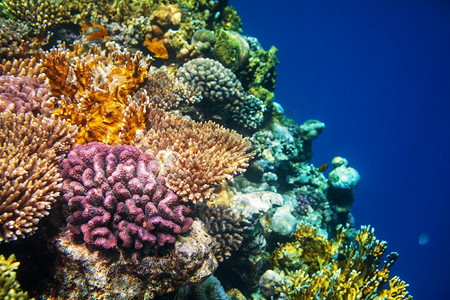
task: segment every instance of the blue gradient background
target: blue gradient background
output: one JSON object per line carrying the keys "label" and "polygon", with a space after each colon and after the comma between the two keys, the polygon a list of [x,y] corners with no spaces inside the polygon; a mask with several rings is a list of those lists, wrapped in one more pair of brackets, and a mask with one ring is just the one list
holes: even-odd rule
{"label": "blue gradient background", "polygon": [[[308,119],[318,119],[326,123],[326,129],[313,146],[315,154],[313,163],[320,165],[338,155],[347,158],[351,166],[360,172],[361,182],[356,191],[356,199],[353,210],[357,225],[370,224],[375,227],[377,237],[388,242],[388,251],[398,251],[400,256],[392,272],[410,284],[409,292],[417,299],[450,299],[450,254],[449,249],[450,209],[449,148],[450,142],[450,1],[384,1],[295,1],[235,0],[228,3],[236,8],[243,21],[244,34],[257,37],[266,50],[273,44],[279,49],[278,56],[276,99],[285,109],[288,115],[300,123]],[[431,237],[428,244],[420,246],[417,239],[421,233],[428,233]]]}

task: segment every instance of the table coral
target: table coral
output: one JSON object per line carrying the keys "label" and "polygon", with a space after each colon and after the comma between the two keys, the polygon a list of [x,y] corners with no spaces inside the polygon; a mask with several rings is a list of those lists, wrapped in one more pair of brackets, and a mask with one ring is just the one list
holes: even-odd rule
{"label": "table coral", "polygon": [[190,207],[180,203],[178,196],[164,186],[164,178],[158,176],[158,163],[152,155],[140,152],[136,147],[125,145],[108,146],[101,143],[90,143],[86,145],[77,145],[62,162],[62,175],[65,179],[62,185],[63,193],[63,198],[68,204],[71,214],[67,219],[68,227],[72,234],[83,237],[85,242],[104,249],[110,249],[118,246],[134,249],[149,249],[162,247],[175,242],[178,235],[189,230],[193,220],[189,216],[192,212]]}
{"label": "table coral", "polygon": [[22,115],[16,115],[9,112],[0,113],[0,142],[2,146],[0,152],[0,185],[2,189],[0,196],[0,241],[11,241],[31,235],[36,231],[39,220],[47,214],[59,193],[61,178],[58,171],[59,164],[65,154],[71,148],[76,130],[74,126],[68,126],[66,122],[45,117],[41,115],[35,117],[30,113]]}
{"label": "table coral", "polygon": [[[397,277],[389,279],[390,269],[397,258],[398,253],[392,253],[387,256],[388,260],[379,268],[382,258],[387,246],[386,242],[377,240],[374,235],[374,229],[363,225],[349,246],[345,241],[347,237],[347,229],[343,227],[338,228],[336,240],[329,240],[318,232],[318,229],[306,223],[300,223],[299,229],[294,236],[296,241],[280,245],[272,254],[272,261],[274,269],[269,272],[276,272],[277,278],[275,285],[271,285],[266,282],[265,286],[272,286],[264,292],[268,296],[283,293],[287,299],[406,299],[413,299],[405,289],[409,286]],[[389,287],[385,289],[384,285],[389,282]],[[267,281],[268,276],[263,276],[263,279]]]}
{"label": "table coral", "polygon": [[235,131],[227,129],[213,122],[199,123],[183,117],[175,116],[162,110],[153,110],[148,113],[147,125],[148,131],[136,136],[135,145],[143,151],[152,153],[157,156],[162,163],[162,172],[167,178],[167,185],[186,201],[203,201],[212,198],[214,187],[226,181],[231,180],[234,175],[245,171],[249,160],[254,155],[250,152],[251,144],[248,138],[244,138]]}
{"label": "table coral", "polygon": [[121,50],[117,44],[107,43],[107,49],[102,51],[99,47],[93,46],[87,51],[78,43],[73,51],[63,48],[53,49],[45,53],[41,62],[43,69],[49,80],[50,86],[54,95],[59,96],[60,100],[53,104],[56,108],[53,112],[56,116],[67,120],[71,124],[78,125],[79,133],[76,139],[77,143],[83,143],[97,141],[109,144],[126,143],[133,139],[135,131],[143,128],[145,116],[145,103],[137,104],[131,97],[138,89],[140,85],[147,77],[147,70],[151,62],[150,58],[146,57],[139,51],[134,54],[130,52]]}
{"label": "table coral", "polygon": [[29,299],[28,293],[23,291],[22,290],[19,283],[16,280],[16,271],[20,263],[15,259],[15,255],[13,254],[6,259],[3,255],[0,255],[0,299],[5,299],[24,300]]}

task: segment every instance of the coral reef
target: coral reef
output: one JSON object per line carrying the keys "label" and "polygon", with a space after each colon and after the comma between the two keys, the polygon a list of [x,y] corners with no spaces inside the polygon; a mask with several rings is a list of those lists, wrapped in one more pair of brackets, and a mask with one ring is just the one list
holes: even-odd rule
{"label": "coral reef", "polygon": [[6,10],[5,14],[12,17],[16,22],[20,22],[28,27],[32,36],[38,36],[46,33],[47,30],[57,24],[60,24],[69,20],[69,13],[61,1],[49,0],[4,0],[1,4]]}
{"label": "coral reef", "polygon": [[220,29],[215,34],[216,39],[214,45],[213,54],[215,59],[221,63],[227,68],[233,71],[237,70],[246,63],[249,57],[249,46],[246,40],[239,33]]}
{"label": "coral reef", "polygon": [[105,249],[110,249],[117,246],[134,249],[147,249],[158,248],[175,243],[177,234],[188,232],[193,220],[189,216],[191,212],[191,208],[180,203],[178,197],[164,186],[164,178],[157,176],[158,170],[158,163],[152,155],[140,152],[136,147],[124,145],[109,146],[94,142],[87,145],[77,145],[62,162],[62,175],[64,179],[62,186],[63,198],[68,204],[71,214],[67,219],[69,231],[75,235],[81,235],[86,243]]}
{"label": "coral reef", "polygon": [[177,74],[183,82],[185,82],[195,89],[197,89],[203,97],[203,101],[208,101],[217,105],[224,107],[227,111],[234,112],[238,111],[245,96],[245,93],[240,82],[239,81],[231,70],[225,67],[219,62],[212,59],[204,58],[197,58],[186,63],[181,66]]}
{"label": "coral reef", "polygon": [[168,110],[197,103],[200,101],[200,95],[191,87],[186,84],[181,82],[171,71],[164,67],[158,68],[151,67],[145,85],[138,90],[134,96],[137,100],[146,102],[153,108]]}
{"label": "coral reef", "polygon": [[20,285],[16,280],[16,271],[20,264],[15,258],[14,253],[6,259],[3,255],[0,255],[0,298],[3,299],[26,300],[29,299],[27,292],[22,291]]}
{"label": "coral reef", "polygon": [[354,201],[354,196],[353,189],[358,186],[360,178],[359,173],[354,169],[347,166],[348,163],[346,159],[341,157],[336,157],[332,159],[333,168],[328,177],[329,188],[328,191],[328,198],[336,207],[336,212],[339,219],[343,222],[347,222],[347,217],[350,211]]}
{"label": "coral reef", "polygon": [[73,143],[73,138],[76,133],[76,128],[68,125],[63,121],[40,116],[34,117],[31,113],[16,115],[9,112],[5,112],[0,115],[0,142],[2,146],[0,153],[0,171],[2,175],[0,181],[2,188],[0,196],[0,242],[11,241],[31,235],[36,231],[39,220],[47,214],[59,193],[61,179],[58,168],[59,164],[64,156],[69,150]]}
{"label": "coral reef", "polygon": [[16,76],[0,76],[0,112],[9,111],[18,114],[23,114],[27,112],[32,112],[35,116],[39,113],[47,116],[51,115],[49,107],[52,96],[51,98],[49,87],[41,82],[38,78],[24,76],[14,77]]}
{"label": "coral reef", "polygon": [[235,131],[227,129],[210,121],[205,123],[199,123],[186,118],[173,115],[162,110],[153,110],[148,113],[147,126],[148,130],[141,136],[137,135],[134,144],[143,151],[153,153],[163,163],[161,172],[167,179],[167,186],[186,201],[203,201],[213,197],[214,187],[226,181],[231,180],[233,176],[244,171],[248,164],[248,160],[253,156],[250,152],[251,145],[248,139],[244,138]]}
{"label": "coral reef", "polygon": [[107,49],[102,51],[99,47],[93,46],[87,52],[79,43],[72,52],[65,48],[52,49],[44,54],[41,63],[43,70],[48,77],[50,86],[54,95],[61,98],[54,105],[56,109],[52,112],[58,117],[65,119],[70,123],[78,126],[79,130],[76,143],[84,143],[94,141],[103,142],[108,144],[129,143],[134,137],[136,130],[143,129],[146,103],[137,104],[130,96],[138,90],[139,86],[147,77],[147,70],[152,60],[143,56],[142,52],[133,53],[120,50],[119,46],[113,43],[107,43]]}
{"label": "coral reef", "polygon": [[215,238],[216,242],[215,255],[218,261],[222,261],[230,257],[233,251],[237,251],[241,245],[243,240],[242,234],[247,223],[240,217],[235,214],[232,209],[228,208],[223,205],[212,205],[205,208],[202,213],[204,217],[202,218],[210,235]]}
{"label": "coral reef", "polygon": [[132,300],[145,299],[151,299],[158,295],[168,294],[185,285],[197,285],[209,277],[217,269],[217,262],[212,248],[214,241],[206,232],[201,222],[194,221],[189,235],[177,240],[173,248],[166,252],[156,255],[145,255],[135,258],[125,255],[104,256],[102,252],[97,251],[93,252],[88,250],[85,245],[72,243],[64,230],[57,238],[56,243],[58,250],[54,279],[44,295],[44,299],[128,299]]}
{"label": "coral reef", "polygon": [[[332,241],[320,234],[318,229],[306,223],[300,223],[298,231],[294,235],[295,241],[280,245],[272,254],[273,270],[269,270],[261,277],[262,292],[267,297],[283,294],[286,299],[398,299],[413,299],[406,290],[408,285],[395,276],[389,279],[390,269],[397,258],[398,253],[392,253],[387,256],[388,260],[378,269],[387,246],[386,242],[376,240],[373,228],[364,226],[358,231],[354,240],[349,246],[344,242],[347,237],[347,229],[341,226],[338,230],[336,240]],[[389,281],[389,288],[383,287]]]}
{"label": "coral reef", "polygon": [[225,291],[219,280],[212,274],[210,277],[198,285],[196,286],[186,286],[181,288],[178,292],[176,296],[176,300],[190,300],[188,299],[206,300],[212,299],[219,300],[231,300]]}

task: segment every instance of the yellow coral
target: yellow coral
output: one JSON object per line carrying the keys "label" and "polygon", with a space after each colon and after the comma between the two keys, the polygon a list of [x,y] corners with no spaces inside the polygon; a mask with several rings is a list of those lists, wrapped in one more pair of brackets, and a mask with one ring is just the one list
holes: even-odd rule
{"label": "yellow coral", "polygon": [[56,109],[52,112],[60,118],[67,119],[69,123],[78,126],[79,130],[76,142],[83,143],[97,141],[109,144],[128,143],[132,141],[136,130],[145,128],[145,109],[146,103],[137,104],[130,96],[138,90],[140,84],[147,78],[147,70],[151,62],[150,58],[144,58],[141,52],[137,52],[133,55],[129,52],[121,51],[115,43],[107,43],[107,50],[102,50],[95,46],[87,51],[80,44],[76,45],[73,51],[62,48],[51,50],[45,54],[41,64],[48,78],[52,92],[61,99],[53,104]]}
{"label": "yellow coral", "polygon": [[336,240],[332,241],[319,234],[317,229],[305,223],[300,223],[294,242],[281,245],[273,252],[272,261],[276,272],[283,276],[283,284],[276,289],[285,294],[288,299],[413,299],[405,289],[409,286],[397,277],[389,279],[389,288],[385,289],[384,285],[388,282],[391,267],[398,256],[395,252],[388,255],[388,261],[384,263],[379,270],[378,266],[386,249],[386,242],[376,240],[373,228],[364,226],[358,231],[354,242],[348,245],[344,241],[347,236],[347,229],[342,227],[338,228]]}
{"label": "yellow coral", "polygon": [[28,293],[23,291],[22,290],[19,284],[16,280],[16,270],[19,266],[20,262],[16,261],[14,253],[6,259],[3,255],[0,255],[0,299],[13,299],[22,300],[29,299]]}

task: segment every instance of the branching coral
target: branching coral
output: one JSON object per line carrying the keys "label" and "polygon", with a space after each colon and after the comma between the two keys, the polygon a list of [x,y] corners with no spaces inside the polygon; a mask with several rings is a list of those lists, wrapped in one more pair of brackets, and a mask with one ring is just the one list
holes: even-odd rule
{"label": "branching coral", "polygon": [[[169,70],[163,67],[159,69],[152,67],[149,73],[148,78],[145,84],[135,95],[138,100],[146,102],[152,107],[168,110],[182,106],[196,103],[200,101],[200,95],[188,85],[182,82]],[[140,99],[140,97],[144,97],[144,100]]]}
{"label": "branching coral", "polygon": [[51,115],[49,108],[49,102],[51,98],[49,87],[41,82],[38,78],[23,76],[16,77],[14,76],[0,76],[0,112],[9,111],[16,113],[25,113],[30,111],[36,114],[41,113],[47,116]]}
{"label": "branching coral", "polygon": [[[268,282],[263,279],[279,277],[273,288],[265,291],[269,294],[284,293],[288,299],[402,299],[413,299],[406,290],[408,285],[396,277],[389,279],[390,269],[397,258],[398,253],[392,253],[387,256],[388,261],[383,263],[380,269],[378,267],[382,260],[387,244],[383,241],[376,240],[373,228],[365,226],[361,227],[356,236],[355,241],[348,245],[343,241],[347,238],[347,229],[342,227],[338,229],[337,237],[335,241],[328,240],[318,233],[318,229],[304,223],[300,223],[299,229],[295,235],[295,241],[279,246],[272,255],[272,261],[275,269],[264,275],[261,282]],[[384,285],[389,281],[389,288],[385,289]],[[270,273],[275,271],[277,277]]]}
{"label": "branching coral", "polygon": [[7,259],[2,255],[0,255],[0,299],[23,300],[29,299],[28,293],[23,291],[22,290],[19,283],[16,280],[16,271],[19,266],[20,262],[16,261],[14,254],[11,254]]}
{"label": "branching coral", "polygon": [[158,176],[158,163],[152,155],[140,152],[136,147],[127,145],[108,146],[101,143],[90,143],[86,145],[77,145],[62,162],[62,174],[65,179],[63,183],[64,200],[68,201],[68,205],[72,213],[68,218],[68,228],[73,234],[82,236],[85,242],[104,249],[109,249],[119,246],[133,249],[156,248],[175,243],[177,235],[188,231],[193,221],[189,216],[191,212],[191,208],[181,203],[175,194],[164,186],[164,178]]}
{"label": "branching coral", "polygon": [[0,196],[0,241],[11,241],[33,234],[37,228],[37,224],[41,218],[47,215],[52,203],[59,194],[60,183],[61,179],[59,175],[58,166],[63,156],[72,147],[73,137],[76,133],[76,127],[68,126],[65,121],[51,119],[40,115],[35,117],[30,113],[23,115],[16,115],[9,112],[0,113],[0,142],[2,146],[0,152],[0,185],[2,189]]}
{"label": "branching coral", "polygon": [[25,25],[31,30],[30,34],[34,36],[45,34],[48,29],[58,24],[69,21],[69,13],[62,1],[52,0],[4,0],[1,4],[6,10],[6,14],[13,17],[14,21],[20,22]]}
{"label": "branching coral", "polygon": [[221,261],[230,257],[233,251],[237,251],[241,245],[243,240],[242,234],[246,225],[242,217],[236,215],[231,209],[221,205],[207,206],[203,212],[203,222],[207,225],[208,233],[216,239],[215,255],[218,260]]}
{"label": "branching coral", "polygon": [[107,43],[107,50],[102,50],[95,46],[86,52],[81,45],[76,45],[73,51],[61,48],[53,49],[45,54],[41,64],[45,73],[49,79],[49,83],[54,95],[60,97],[60,101],[54,104],[56,109],[52,112],[60,118],[67,119],[69,123],[77,125],[79,129],[77,140],[78,144],[93,141],[100,141],[108,144],[127,143],[133,139],[135,131],[143,128],[146,103],[137,104],[131,96],[138,89],[140,84],[147,78],[147,70],[151,62],[150,58],[144,58],[142,53],[138,51],[134,55],[126,51],[121,51],[115,43]]}
{"label": "branching coral", "polygon": [[214,186],[229,180],[238,173],[244,172],[252,155],[250,151],[251,145],[248,139],[243,137],[233,130],[229,130],[212,122],[200,123],[159,110],[152,110],[147,120],[147,132],[136,137],[135,143],[140,149],[157,155],[162,163],[163,167],[162,174],[167,175],[167,185],[185,200],[206,200],[212,198]]}

